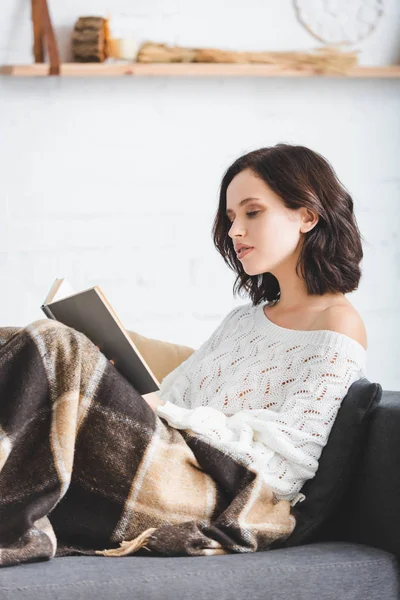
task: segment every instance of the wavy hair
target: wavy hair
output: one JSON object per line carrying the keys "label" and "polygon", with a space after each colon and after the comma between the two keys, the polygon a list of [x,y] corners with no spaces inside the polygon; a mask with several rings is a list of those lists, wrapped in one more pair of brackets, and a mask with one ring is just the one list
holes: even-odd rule
{"label": "wavy hair", "polygon": [[236,255],[232,240],[228,234],[231,224],[226,214],[226,195],[228,186],[235,176],[245,169],[249,169],[260,178],[279,196],[286,207],[293,210],[305,207],[314,211],[319,215],[319,221],[309,232],[305,233],[302,246],[296,266],[296,273],[303,278],[309,295],[322,295],[326,293],[348,293],[357,289],[361,276],[361,269],[359,264],[363,258],[362,239],[353,210],[353,202],[352,198],[337,176],[333,168],[324,157],[308,148],[303,146],[280,143],[274,146],[258,149],[241,156],[226,170],[221,183],[219,197],[219,204],[212,228],[212,235],[214,244],[226,263],[237,275],[233,288],[234,295],[243,291],[250,297],[254,306],[263,301],[278,301],[280,296],[279,282],[273,274],[268,272],[251,276],[246,273]]}

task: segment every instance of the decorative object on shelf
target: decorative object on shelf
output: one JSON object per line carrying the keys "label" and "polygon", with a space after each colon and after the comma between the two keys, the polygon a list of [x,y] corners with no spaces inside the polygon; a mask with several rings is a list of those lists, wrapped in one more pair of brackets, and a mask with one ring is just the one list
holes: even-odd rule
{"label": "decorative object on shelf", "polygon": [[57,42],[54,32],[48,7],[46,0],[31,0],[31,13],[33,28],[33,51],[35,63],[44,63],[44,51],[46,45],[50,63],[49,75],[59,75],[60,71],[60,60]]}
{"label": "decorative object on shelf", "polygon": [[135,21],[125,15],[120,15],[109,15],[109,30],[110,34],[109,47],[109,57],[116,60],[135,61],[139,46],[138,35],[135,29]]}
{"label": "decorative object on shelf", "polygon": [[345,52],[336,47],[329,47],[319,48],[309,52],[254,52],[232,51],[208,48],[186,48],[147,42],[140,47],[137,57],[137,63],[169,63],[173,62],[190,63],[228,63],[245,64],[256,63],[278,65],[284,68],[301,70],[303,68],[313,68],[316,73],[333,73],[344,74],[358,63],[358,51]]}
{"label": "decorative object on shelf", "polygon": [[111,38],[109,44],[109,56],[116,59],[123,60],[131,61],[135,61],[137,56],[139,44],[136,40],[128,38]]}
{"label": "decorative object on shelf", "polygon": [[306,28],[309,33],[322,42],[333,44],[354,44],[363,40],[370,36],[375,29],[384,12],[384,0],[292,0],[298,21]]}
{"label": "decorative object on shelf", "polygon": [[76,21],[72,37],[72,49],[75,62],[103,62],[109,57],[109,42],[110,36],[109,34],[108,19],[102,17],[92,16],[87,17],[81,17]]}

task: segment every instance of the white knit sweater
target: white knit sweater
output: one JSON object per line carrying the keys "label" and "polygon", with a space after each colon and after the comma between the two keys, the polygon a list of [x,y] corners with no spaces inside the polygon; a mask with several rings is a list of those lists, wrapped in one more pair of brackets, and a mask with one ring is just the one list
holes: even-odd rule
{"label": "white knit sweater", "polygon": [[357,342],[346,335],[326,330],[306,331],[287,329],[275,324],[267,318],[263,310],[264,304],[254,306],[250,303],[233,308],[210,337],[182,363],[162,380],[158,394],[166,403],[157,408],[157,414],[176,429],[189,429],[206,437],[210,443],[224,451],[243,458],[261,472],[278,499],[288,499],[292,505],[306,497],[299,492],[306,480],[314,477],[318,467],[318,460],[325,445],[341,403],[352,383],[362,377],[366,377],[366,350]]}

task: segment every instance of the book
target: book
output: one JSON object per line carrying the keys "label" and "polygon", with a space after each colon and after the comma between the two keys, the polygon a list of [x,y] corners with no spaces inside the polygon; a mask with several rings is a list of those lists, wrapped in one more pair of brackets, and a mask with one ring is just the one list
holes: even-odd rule
{"label": "book", "polygon": [[160,383],[123,326],[112,307],[99,287],[95,286],[80,292],[75,292],[65,278],[57,278],[53,284],[41,308],[46,316],[51,319],[56,320],[86,335],[100,350],[109,360],[113,360],[115,367],[119,370],[141,395],[159,391]]}

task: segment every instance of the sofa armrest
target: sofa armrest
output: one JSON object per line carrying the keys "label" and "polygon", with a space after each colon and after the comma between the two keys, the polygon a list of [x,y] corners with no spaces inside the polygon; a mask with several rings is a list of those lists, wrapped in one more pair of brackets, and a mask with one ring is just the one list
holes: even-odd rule
{"label": "sofa armrest", "polygon": [[334,539],[343,539],[380,548],[400,557],[400,391],[383,391],[381,401],[371,410],[366,438],[356,475],[345,495],[339,511],[335,516],[335,524],[332,530],[337,530]]}

